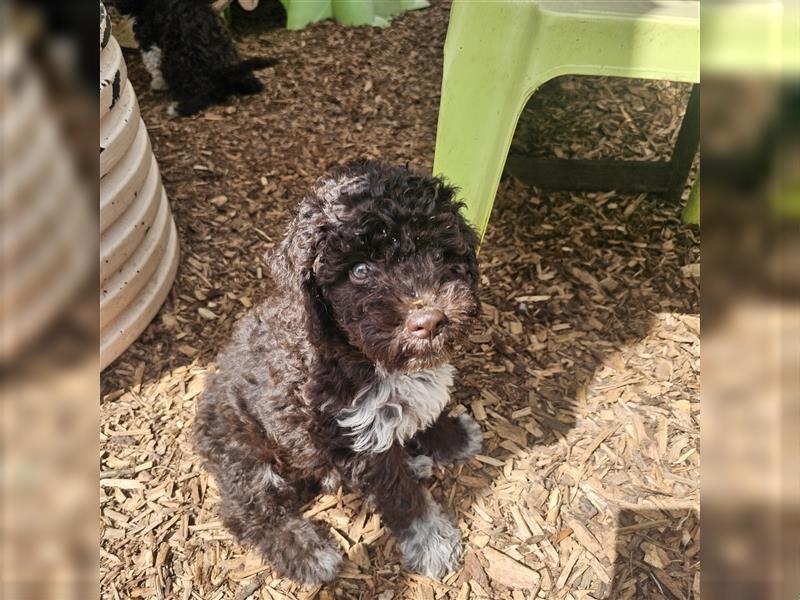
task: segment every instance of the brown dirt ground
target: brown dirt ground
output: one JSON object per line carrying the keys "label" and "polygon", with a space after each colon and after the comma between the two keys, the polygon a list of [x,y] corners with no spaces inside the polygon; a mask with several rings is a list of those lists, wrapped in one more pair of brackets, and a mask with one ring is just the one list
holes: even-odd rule
{"label": "brown dirt ground", "polygon": [[[469,464],[437,473],[432,490],[457,516],[466,541],[464,567],[440,583],[404,571],[390,535],[354,495],[324,496],[310,510],[330,523],[349,558],[336,584],[310,590],[276,578],[257,556],[234,543],[218,522],[216,489],[192,451],[190,432],[196,399],[233,322],[270,290],[260,259],[280,236],[291,205],[330,166],[358,156],[377,157],[431,170],[448,3],[435,3],[432,8],[398,17],[389,29],[355,29],[322,22],[299,32],[273,30],[241,39],[243,53],[279,56],[280,66],[262,74],[268,91],[188,119],[166,118],[166,97],[148,91],[148,79],[137,56],[126,56],[180,233],[182,261],[173,290],[158,316],[134,345],[103,374],[101,450],[102,598],[246,599],[301,598],[509,598],[634,599],[699,597],[699,384],[699,239],[696,230],[680,224],[680,207],[654,196],[537,191],[507,177],[502,181],[482,253],[484,316],[457,363],[461,376],[454,389],[454,411],[470,411],[486,430],[483,454]],[[543,155],[646,158],[668,154],[681,116],[685,86],[617,80],[563,78],[545,86],[528,106],[514,145]]]}

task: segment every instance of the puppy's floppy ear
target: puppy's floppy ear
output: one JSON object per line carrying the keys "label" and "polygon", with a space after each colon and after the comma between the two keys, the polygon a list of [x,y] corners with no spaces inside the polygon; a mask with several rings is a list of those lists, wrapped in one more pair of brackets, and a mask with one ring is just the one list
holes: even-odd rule
{"label": "puppy's floppy ear", "polygon": [[325,219],[315,196],[303,200],[300,204],[297,212],[289,224],[284,238],[272,251],[268,252],[265,258],[273,278],[277,284],[289,291],[300,292],[305,281],[313,278],[314,264],[318,256],[325,224]]}
{"label": "puppy's floppy ear", "polygon": [[342,200],[346,197],[364,192],[368,186],[368,179],[363,173],[353,172],[353,168],[343,167],[335,170],[331,175],[318,180],[311,194],[302,200],[295,216],[288,226],[286,235],[281,242],[266,258],[274,279],[283,287],[292,290],[299,290],[306,279],[312,277],[316,261],[321,257],[325,228],[338,226],[347,215],[347,209]]}
{"label": "puppy's floppy ear", "polygon": [[316,275],[319,264],[324,258],[326,232],[341,225],[347,214],[347,209],[342,200],[348,196],[363,192],[367,186],[367,178],[344,168],[329,176],[319,180],[312,193],[301,202],[295,216],[288,226],[286,236],[275,249],[267,255],[267,262],[276,283],[302,300],[306,311],[308,331],[312,343],[320,343],[323,338],[332,336],[336,329],[330,313],[330,309],[316,281]]}
{"label": "puppy's floppy ear", "polygon": [[312,195],[301,202],[296,214],[288,226],[285,236],[275,249],[267,254],[266,259],[274,281],[281,287],[302,302],[306,312],[308,332],[312,342],[317,342],[325,329],[330,326],[329,312],[315,279],[315,270],[324,246],[324,234],[328,220],[323,211],[318,197]]}

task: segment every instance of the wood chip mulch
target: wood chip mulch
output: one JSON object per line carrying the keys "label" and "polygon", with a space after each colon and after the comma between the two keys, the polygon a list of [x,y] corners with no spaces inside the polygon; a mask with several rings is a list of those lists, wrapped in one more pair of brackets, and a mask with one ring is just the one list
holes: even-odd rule
{"label": "wood chip mulch", "polygon": [[[126,56],[181,237],[182,261],[170,298],[138,341],[103,374],[101,408],[101,586],[103,599],[164,598],[186,600],[356,599],[635,599],[699,597],[699,235],[680,221],[680,206],[646,194],[542,192],[504,177],[482,252],[484,315],[459,360],[453,411],[469,411],[485,428],[484,452],[469,464],[437,472],[432,492],[456,515],[466,543],[463,567],[439,583],[403,570],[392,537],[356,495],[341,494],[319,498],[307,511],[329,523],[348,558],[336,584],[310,589],[276,578],[256,554],[235,544],[219,523],[217,490],[192,451],[191,432],[195,403],[235,320],[270,290],[260,257],[279,239],[291,205],[330,166],[358,156],[378,157],[428,171],[432,164],[448,3],[435,3],[431,8],[402,15],[388,29],[350,28],[322,22],[297,33],[276,29],[241,38],[243,54],[279,56],[281,64],[262,74],[266,93],[211,109],[192,119],[171,119],[165,114],[168,99],[147,89],[149,81],[137,55]],[[565,77],[543,87],[527,110],[514,144],[556,156],[647,158],[668,155],[682,114],[685,85]]]}

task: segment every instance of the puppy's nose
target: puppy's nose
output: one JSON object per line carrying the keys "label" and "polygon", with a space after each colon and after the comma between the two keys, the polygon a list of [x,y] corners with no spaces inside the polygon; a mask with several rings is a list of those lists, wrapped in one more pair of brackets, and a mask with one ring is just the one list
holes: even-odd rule
{"label": "puppy's nose", "polygon": [[437,330],[445,318],[445,314],[440,310],[436,308],[427,308],[413,312],[407,319],[405,325],[407,331],[412,335],[420,339],[434,338],[437,333]]}

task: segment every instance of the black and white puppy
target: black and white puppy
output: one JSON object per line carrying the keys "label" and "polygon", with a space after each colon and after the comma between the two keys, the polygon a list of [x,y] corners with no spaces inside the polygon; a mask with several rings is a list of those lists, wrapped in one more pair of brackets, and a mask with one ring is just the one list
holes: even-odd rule
{"label": "black and white puppy", "polygon": [[237,51],[226,28],[207,0],[116,0],[115,5],[121,13],[134,17],[133,30],[139,44],[144,64],[151,76],[151,88],[155,90],[169,90],[177,102],[177,112],[187,117],[211,105],[223,102],[231,95],[257,93],[263,90],[263,85],[252,72],[274,65],[277,61],[271,58],[251,58],[243,60]]}

